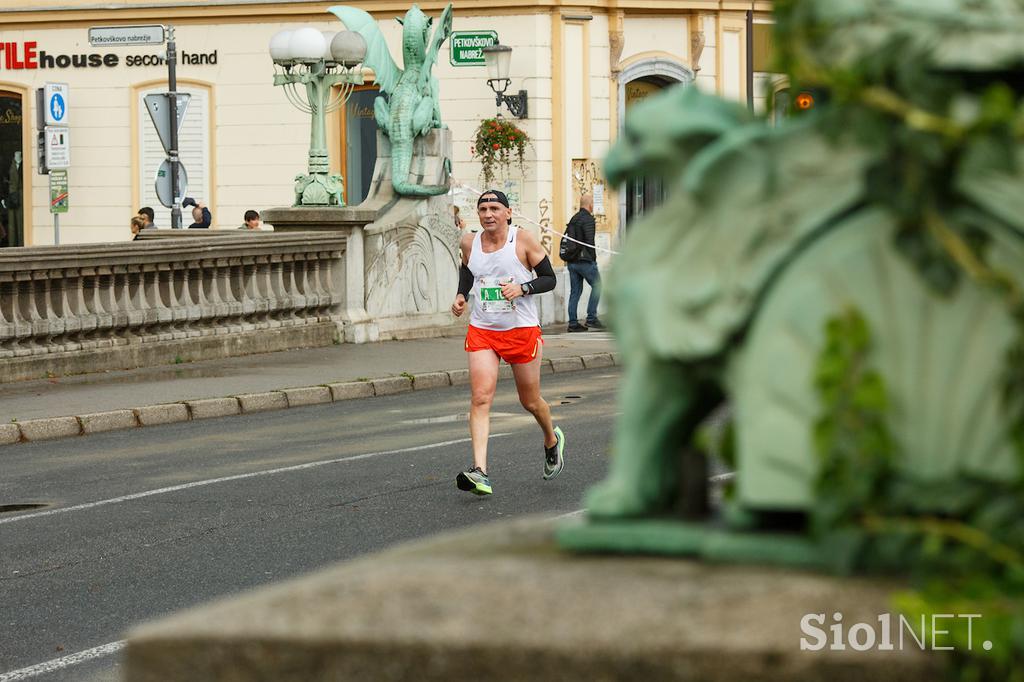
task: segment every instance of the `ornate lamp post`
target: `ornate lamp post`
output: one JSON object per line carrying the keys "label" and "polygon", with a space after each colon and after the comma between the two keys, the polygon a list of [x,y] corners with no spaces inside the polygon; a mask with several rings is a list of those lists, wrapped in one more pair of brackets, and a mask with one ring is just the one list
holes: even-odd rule
{"label": "ornate lamp post", "polygon": [[[308,174],[296,176],[295,206],[344,206],[343,194],[344,186],[340,174],[330,174],[328,154],[326,146],[326,114],[335,111],[346,103],[355,86],[363,83],[362,64],[367,48],[365,40],[359,34],[349,31],[323,33],[313,28],[281,31],[272,37],[269,48],[275,67],[274,86],[282,85],[289,102],[300,110],[311,114],[311,128],[308,161]],[[298,88],[299,84],[305,87],[304,93]]]}

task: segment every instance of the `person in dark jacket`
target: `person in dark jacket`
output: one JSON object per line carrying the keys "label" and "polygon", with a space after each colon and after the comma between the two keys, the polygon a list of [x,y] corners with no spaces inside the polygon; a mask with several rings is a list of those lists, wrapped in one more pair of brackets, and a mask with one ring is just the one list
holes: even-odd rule
{"label": "person in dark jacket", "polygon": [[211,213],[205,204],[201,202],[196,202],[192,197],[186,197],[182,203],[183,207],[193,206],[192,213],[194,222],[188,226],[189,229],[206,228],[210,228],[212,221],[212,217]]}
{"label": "person in dark jacket", "polygon": [[[567,264],[570,278],[570,292],[568,304],[568,332],[574,332],[605,329],[605,325],[598,318],[597,311],[600,295],[601,280],[596,260],[596,251],[594,247],[596,226],[593,214],[593,197],[589,194],[583,194],[580,201],[580,210],[569,220],[566,234],[587,245],[582,247],[576,260]],[[591,287],[586,316],[586,325],[579,324],[577,310],[585,280]]]}

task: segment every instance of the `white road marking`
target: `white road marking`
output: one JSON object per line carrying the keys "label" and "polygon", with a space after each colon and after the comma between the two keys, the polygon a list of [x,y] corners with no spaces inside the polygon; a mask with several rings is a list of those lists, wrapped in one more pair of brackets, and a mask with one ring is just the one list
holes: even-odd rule
{"label": "white road marking", "polygon": [[578,510],[550,517],[549,521],[555,521],[563,519],[572,518],[579,516],[585,513],[587,509],[583,508]]}
{"label": "white road marking", "polygon": [[[399,454],[448,446],[469,442],[469,437],[419,446],[368,453],[346,457],[318,461],[297,465],[204,480],[140,492],[118,497],[66,507],[47,510],[0,519],[0,525],[35,518],[84,510],[138,499],[163,494],[230,481],[240,480],[302,470],[333,464],[347,463],[381,456]],[[496,438],[512,435],[511,433],[497,433],[489,437]]]}
{"label": "white road marking", "polygon": [[[407,424],[424,424],[445,423],[463,421],[469,421],[469,412],[437,417],[419,418],[415,419],[403,420],[398,423]],[[499,412],[489,412],[491,418],[503,418],[524,416],[522,414]],[[526,414],[526,416],[532,419],[532,415]]]}
{"label": "white road marking", "polygon": [[122,640],[113,642],[28,667],[0,674],[0,682],[16,682],[52,672],[115,653],[126,647],[126,642]]}

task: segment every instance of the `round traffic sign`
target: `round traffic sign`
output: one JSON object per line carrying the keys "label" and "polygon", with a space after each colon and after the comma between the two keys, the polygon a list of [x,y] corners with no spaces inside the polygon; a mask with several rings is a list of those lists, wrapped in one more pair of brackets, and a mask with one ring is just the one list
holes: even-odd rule
{"label": "round traffic sign", "polygon": [[[171,182],[170,161],[165,159],[158,169],[155,179],[155,191],[158,199],[162,205],[168,208],[172,208],[175,203],[171,188]],[[186,196],[188,185],[188,177],[184,166],[179,160],[178,169],[178,198]]]}

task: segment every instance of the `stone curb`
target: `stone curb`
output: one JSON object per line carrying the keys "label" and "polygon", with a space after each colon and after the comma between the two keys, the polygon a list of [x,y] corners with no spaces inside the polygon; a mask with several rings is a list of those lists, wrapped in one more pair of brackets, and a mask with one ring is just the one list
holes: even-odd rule
{"label": "stone curb", "polygon": [[242,412],[244,414],[263,411],[285,409],[290,406],[285,393],[278,391],[267,392],[250,394],[243,394],[236,396]]}
{"label": "stone curb", "polygon": [[7,424],[0,424],[0,445],[5,445],[19,442],[21,438],[21,431],[19,425],[16,423],[9,423]]}
{"label": "stone curb", "polygon": [[82,415],[78,417],[81,423],[83,435],[135,427],[137,423],[137,418],[134,410],[126,409]]}
{"label": "stone curb", "polygon": [[374,397],[375,395],[373,383],[368,382],[357,382],[332,383],[327,385],[331,393],[333,401],[338,401],[361,398]]}
{"label": "stone curb", "polygon": [[396,376],[370,380],[376,396],[390,395],[413,390],[413,378],[410,376]]}
{"label": "stone curb", "polygon": [[134,410],[140,426],[153,426],[188,421],[190,418],[188,407],[183,403],[174,403],[170,404],[161,404],[141,407]]}
{"label": "stone curb", "polygon": [[285,389],[281,392],[286,396],[288,407],[295,407],[319,404],[329,403],[333,400],[330,388],[326,386],[311,387],[291,389]]}
{"label": "stone curb", "polygon": [[[0,446],[27,441],[42,441],[112,431],[298,407],[454,386],[463,386],[469,383],[468,368],[411,374],[360,381],[343,382],[216,398],[190,400],[72,416],[43,418],[0,424]],[[599,353],[573,357],[542,360],[541,374],[549,374],[616,366],[621,364],[620,353]],[[512,378],[511,367],[502,363],[499,369],[499,379]]]}
{"label": "stone curb", "polygon": [[578,371],[585,369],[582,357],[569,357],[567,358],[558,358],[552,360],[552,368],[555,373]]}
{"label": "stone curb", "polygon": [[81,425],[78,418],[74,416],[64,416],[66,417],[44,418],[36,419],[19,422],[22,438],[28,441],[36,441],[56,439],[79,435],[81,431]]}
{"label": "stone curb", "polygon": [[240,414],[240,407],[238,398],[234,397],[216,398],[185,401],[193,420],[237,415]]}
{"label": "stone curb", "polygon": [[414,375],[413,384],[413,389],[418,391],[451,386],[451,381],[448,372],[432,372]]}

